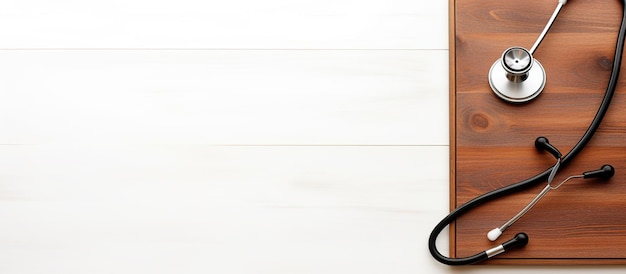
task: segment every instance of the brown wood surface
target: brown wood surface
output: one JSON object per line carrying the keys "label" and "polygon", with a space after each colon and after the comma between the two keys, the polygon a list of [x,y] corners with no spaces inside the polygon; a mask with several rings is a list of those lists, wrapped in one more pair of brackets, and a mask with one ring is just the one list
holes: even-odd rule
{"label": "brown wood surface", "polygon": [[[485,192],[523,180],[545,170],[555,163],[553,157],[534,148],[533,143],[538,136],[545,136],[564,153],[568,152],[580,138],[590,123],[603,97],[611,69],[617,31],[620,23],[622,7],[618,0],[587,0],[569,1],[534,56],[546,69],[548,80],[543,93],[530,104],[512,105],[497,98],[490,89],[487,77],[490,67],[506,48],[513,46],[531,47],[555,8],[557,1],[533,0],[524,1],[500,0],[450,0],[450,35],[451,207],[456,207]],[[523,231],[529,235],[530,243],[522,249],[509,252],[489,261],[489,263],[516,264],[626,264],[626,75],[623,69],[618,88],[609,111],[596,135],[583,152],[557,175],[556,183],[570,175],[598,168],[607,162],[616,168],[616,175],[609,182],[573,180],[557,190],[552,191],[527,214],[504,233],[498,240],[498,244]],[[541,190],[544,184],[484,205],[459,218],[451,227],[451,254],[459,258],[496,246],[485,237],[488,231],[499,226],[518,212]]]}

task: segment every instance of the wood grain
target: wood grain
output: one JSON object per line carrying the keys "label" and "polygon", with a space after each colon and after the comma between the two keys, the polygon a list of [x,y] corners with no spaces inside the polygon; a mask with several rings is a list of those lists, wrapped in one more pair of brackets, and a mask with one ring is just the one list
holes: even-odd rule
{"label": "wood grain", "polygon": [[[449,181],[449,191],[450,197],[449,202],[449,206],[452,211],[456,206],[456,189],[455,185],[456,171],[456,118],[456,80],[456,53],[456,44],[455,31],[453,31],[456,26],[456,0],[449,0],[448,8],[449,18],[448,25],[450,30],[448,39],[449,41],[449,91],[449,124],[450,128],[449,133],[449,141],[450,151],[449,168],[450,172]],[[449,256],[455,256],[456,248],[456,243],[453,237],[456,233],[456,226],[453,221],[448,227],[449,229]]]}
{"label": "wood grain", "polygon": [[[521,105],[512,105],[502,101],[492,94],[487,78],[489,68],[505,49],[511,46],[530,47],[555,7],[552,1],[527,1],[522,5],[514,1],[484,1],[458,0],[454,3],[454,21],[451,27],[454,43],[451,89],[454,120],[451,124],[454,144],[451,157],[454,207],[460,205],[480,194],[524,179],[543,171],[555,162],[552,157],[535,149],[532,142],[539,136],[545,136],[565,154],[573,147],[585,131],[593,117],[604,93],[611,68],[614,45],[621,15],[619,1],[571,1],[564,8],[551,31],[534,55],[545,67],[548,79],[544,92],[532,103]],[[586,149],[569,165],[560,172],[556,180],[610,163],[617,169],[615,177],[608,182],[590,181],[573,181],[556,191],[552,191],[529,213],[507,231],[501,238],[507,239],[519,231],[528,233],[531,241],[524,249],[512,252],[488,262],[506,264],[626,264],[626,201],[625,168],[626,142],[623,137],[626,132],[625,115],[622,110],[626,109],[626,79],[622,77],[613,103],[598,132]],[[505,222],[527,204],[543,186],[538,186],[475,209],[455,222],[451,236],[453,254],[459,257],[467,256],[494,245],[485,238],[487,232]]]}

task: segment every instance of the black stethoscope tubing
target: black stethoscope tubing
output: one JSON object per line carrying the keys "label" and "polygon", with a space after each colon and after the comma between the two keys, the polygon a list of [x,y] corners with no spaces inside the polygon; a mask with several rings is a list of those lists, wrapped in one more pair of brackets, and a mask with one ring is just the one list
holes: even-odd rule
{"label": "black stethoscope tubing", "polygon": [[[436,240],[441,231],[453,221],[475,207],[498,198],[517,192],[535,185],[545,180],[555,166],[552,167],[532,177],[514,184],[497,189],[479,196],[460,206],[452,211],[435,226],[429,237],[428,245],[431,255],[440,262],[449,265],[464,265],[477,263],[490,257],[487,251],[481,252],[469,257],[461,258],[450,258],[443,255],[437,250],[436,244]],[[565,166],[579,154],[589,142],[597,130],[607,112],[617,86],[624,46],[624,42],[626,34],[626,0],[622,0],[623,13],[617,39],[610,79],[602,101],[592,121],[584,134],[576,144],[561,160],[561,166]]]}

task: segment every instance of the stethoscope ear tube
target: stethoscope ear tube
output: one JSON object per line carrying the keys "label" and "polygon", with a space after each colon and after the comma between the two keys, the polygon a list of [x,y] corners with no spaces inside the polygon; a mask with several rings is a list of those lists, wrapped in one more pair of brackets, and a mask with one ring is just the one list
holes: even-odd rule
{"label": "stethoscope ear tube", "polygon": [[[435,226],[429,237],[428,245],[430,253],[435,259],[444,264],[451,265],[464,265],[477,263],[513,248],[525,246],[528,242],[528,237],[525,233],[520,233],[513,239],[499,246],[472,256],[463,258],[450,258],[443,255],[439,252],[436,246],[436,240],[441,231],[453,221],[477,206],[493,200],[519,191],[535,185],[545,180],[551,172],[554,166],[532,177],[514,184],[497,189],[479,196],[453,210]],[[616,43],[612,69],[608,85],[605,92],[603,99],[591,123],[583,135],[577,143],[562,159],[561,166],[565,166],[582,151],[589,142],[597,130],[607,112],[617,86],[623,52],[626,33],[626,0],[622,0],[623,13]],[[587,176],[612,177],[614,172],[611,166],[607,167],[603,166],[602,172],[586,174]]]}

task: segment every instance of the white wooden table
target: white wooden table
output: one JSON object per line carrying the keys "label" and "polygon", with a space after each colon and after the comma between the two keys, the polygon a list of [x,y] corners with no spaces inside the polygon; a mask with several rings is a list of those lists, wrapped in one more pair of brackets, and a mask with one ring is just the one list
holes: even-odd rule
{"label": "white wooden table", "polygon": [[[448,81],[447,2],[418,0],[216,1],[188,0],[134,0],[85,1],[0,0],[0,273],[421,273],[458,272],[431,259],[425,243],[433,225],[448,212]],[[589,272],[589,268],[560,268],[462,267],[463,273]],[[604,273],[617,272],[622,268],[603,268]],[[446,250],[445,235],[441,240],[441,249]]]}

